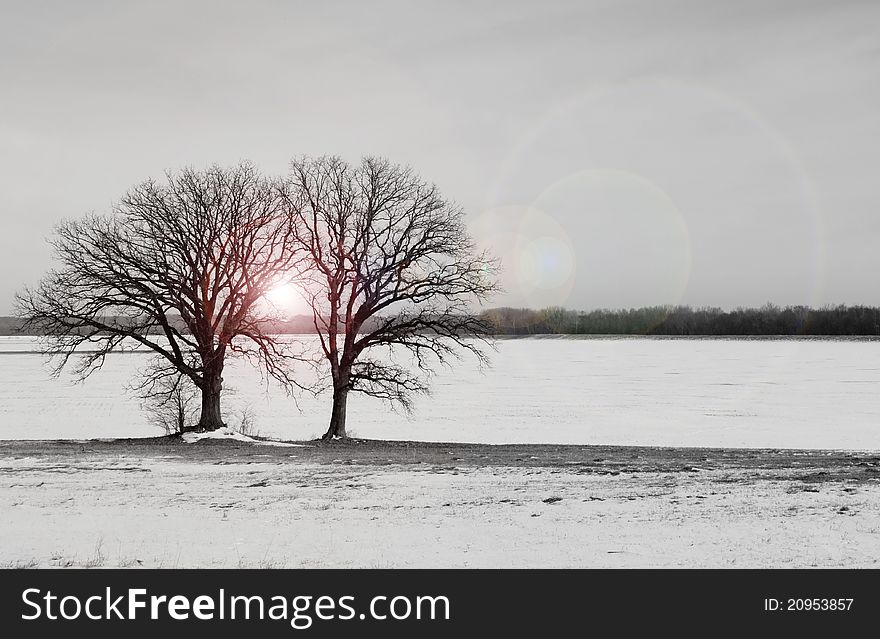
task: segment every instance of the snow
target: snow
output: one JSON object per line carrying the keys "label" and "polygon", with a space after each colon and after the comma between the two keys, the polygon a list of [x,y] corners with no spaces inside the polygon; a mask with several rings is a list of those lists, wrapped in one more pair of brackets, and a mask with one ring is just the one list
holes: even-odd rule
{"label": "snow", "polygon": [[[238,363],[227,370],[224,412],[233,426],[240,411],[250,406],[260,436],[246,437],[232,427],[209,433],[187,433],[185,445],[123,445],[103,454],[87,444],[62,451],[20,452],[22,444],[5,444],[0,473],[8,481],[0,495],[0,567],[43,566],[430,568],[457,567],[876,567],[880,553],[880,487],[873,478],[878,458],[823,468],[821,453],[780,469],[752,460],[758,453],[743,451],[738,462],[717,463],[725,455],[698,451],[701,461],[673,472],[664,467],[584,474],[580,464],[506,466],[487,454],[483,466],[445,459],[425,464],[398,450],[377,462],[356,462],[344,444],[321,464],[313,446],[283,449],[197,445],[215,439],[279,446],[297,446],[262,438],[307,439],[322,433],[329,415],[328,398],[289,398],[275,388],[263,388],[255,371]],[[481,371],[470,361],[436,374],[433,396],[419,399],[411,421],[375,401],[355,396],[347,407],[351,428],[359,437],[458,441],[880,449],[880,343],[874,341],[579,339],[500,340],[490,369]],[[0,340],[0,439],[82,439],[158,435],[124,388],[147,358],[135,353],[109,356],[104,369],[82,384],[51,378],[32,340]],[[533,449],[522,456],[537,461]]]}
{"label": "snow", "polygon": [[[437,372],[431,396],[418,398],[412,418],[392,411],[381,401],[353,394],[348,406],[350,434],[367,438],[495,443],[585,443],[681,446],[784,447],[880,450],[880,341],[587,339],[500,339],[490,367],[481,371],[470,358]],[[138,353],[110,355],[104,368],[82,384],[75,384],[67,377],[52,379],[31,338],[0,339],[0,439],[35,439],[155,436],[163,432],[148,424],[137,399],[124,391],[148,358]],[[223,409],[229,423],[236,426],[239,413],[249,406],[260,436],[286,440],[306,440],[322,435],[329,419],[329,396],[288,398],[279,388],[262,386],[258,371],[238,361],[227,368]]]}
{"label": "snow", "polygon": [[194,443],[205,440],[230,440],[262,445],[268,445],[284,447],[301,447],[303,444],[253,438],[227,427],[215,431],[205,432],[189,432],[185,433],[181,436],[184,442],[189,443]]}
{"label": "snow", "polygon": [[379,466],[313,463],[252,458],[246,463],[215,463],[119,454],[91,456],[87,453],[49,457],[0,456],[0,471],[9,482],[0,495],[0,566],[175,567],[491,568],[624,567],[876,567],[880,553],[880,490],[875,482],[851,483],[831,480],[806,486],[799,478],[768,470],[726,468],[697,473],[641,472],[608,476],[537,467],[439,467],[392,464]]}

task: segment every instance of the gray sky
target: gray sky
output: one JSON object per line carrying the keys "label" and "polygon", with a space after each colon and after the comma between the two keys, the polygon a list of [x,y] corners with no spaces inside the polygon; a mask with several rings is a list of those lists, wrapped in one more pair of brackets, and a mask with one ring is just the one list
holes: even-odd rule
{"label": "gray sky", "polygon": [[0,313],[9,313],[14,291],[36,282],[51,263],[46,239],[59,219],[107,209],[129,186],[168,168],[251,159],[267,172],[282,172],[289,157],[300,154],[383,155],[412,166],[467,209],[475,236],[503,259],[505,293],[495,304],[592,308],[685,302],[729,307],[765,303],[880,303],[880,217],[876,177],[880,161],[880,2],[811,1],[603,0],[562,2],[446,2],[6,2],[0,10],[0,212]]}

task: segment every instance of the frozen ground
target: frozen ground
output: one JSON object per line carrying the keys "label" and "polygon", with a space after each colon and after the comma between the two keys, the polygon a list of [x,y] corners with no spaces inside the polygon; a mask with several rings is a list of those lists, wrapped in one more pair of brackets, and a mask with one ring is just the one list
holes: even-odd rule
{"label": "frozen ground", "polygon": [[[0,566],[291,567],[536,567],[697,566],[747,567],[876,566],[880,552],[880,454],[819,449],[880,450],[880,342],[781,340],[526,339],[500,341],[493,368],[480,372],[471,363],[437,375],[434,396],[420,401],[412,421],[390,412],[380,403],[356,397],[349,407],[350,425],[359,436],[393,441],[272,446],[229,434],[187,443],[165,439],[98,441],[89,438],[157,435],[123,387],[147,359],[140,354],[112,355],[102,371],[81,386],[49,377],[31,339],[0,339],[0,441],[0,481]],[[262,435],[304,441],[324,431],[327,399],[300,398],[300,410],[278,390],[261,390],[256,373],[238,365],[228,370],[226,383],[238,391],[224,399],[229,421],[249,406]],[[692,448],[626,448],[609,444],[688,446]],[[428,443],[432,441],[477,441],[496,445]],[[760,447],[818,449],[811,451],[753,450]]]}
{"label": "frozen ground", "polygon": [[[779,447],[880,450],[880,341],[756,340],[579,339],[500,339],[492,368],[480,372],[471,360],[436,375],[433,395],[419,400],[412,420],[389,411],[381,402],[355,395],[349,401],[349,424],[356,436],[380,439],[498,443],[549,443],[745,447]],[[148,424],[136,400],[123,389],[147,359],[143,354],[113,355],[102,370],[82,385],[73,385],[68,378],[51,379],[30,338],[1,338],[0,343],[0,439],[37,439],[153,436],[160,432]],[[300,397],[300,409],[278,389],[262,387],[258,374],[244,365],[234,365],[227,370],[224,411],[233,424],[244,407],[250,407],[261,434],[286,439],[311,439],[324,431],[329,414],[328,398]]]}
{"label": "frozen ground", "polygon": [[484,446],[359,442],[291,448],[212,440],[189,444],[161,442],[0,442],[0,566],[288,567],[812,567],[876,567],[880,554],[880,456],[856,453],[542,446]]}

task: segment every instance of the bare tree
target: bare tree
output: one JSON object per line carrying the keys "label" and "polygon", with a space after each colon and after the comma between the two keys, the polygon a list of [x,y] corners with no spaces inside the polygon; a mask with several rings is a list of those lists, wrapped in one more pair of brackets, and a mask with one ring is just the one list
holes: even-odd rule
{"label": "bare tree", "polygon": [[196,430],[212,430],[223,426],[220,405],[224,364],[228,353],[253,358],[268,374],[289,383],[284,349],[265,329],[273,311],[261,301],[265,291],[297,269],[303,255],[295,241],[285,200],[277,183],[260,176],[253,166],[244,163],[231,168],[212,167],[203,171],[189,170],[167,174],[165,183],[149,180],[131,189],[115,207],[112,215],[84,217],[61,223],[52,242],[60,267],[50,272],[37,287],[17,295],[17,314],[25,320],[25,328],[37,330],[48,336],[47,350],[59,356],[56,374],[77,354],[74,372],[82,379],[101,366],[109,352],[133,346],[150,349],[158,355],[143,387],[166,388],[161,381],[183,374],[201,391],[201,411]]}
{"label": "bare tree", "polygon": [[149,417],[151,422],[163,428],[168,435],[184,433],[192,422],[194,417],[198,415],[197,406],[199,392],[188,377],[182,374],[150,380],[148,384],[135,386],[142,400],[142,407]]}
{"label": "bare tree", "polygon": [[[353,391],[389,400],[410,410],[413,394],[428,392],[427,376],[434,365],[467,350],[483,362],[489,327],[471,312],[470,304],[484,300],[496,290],[494,260],[476,248],[465,227],[462,210],[442,197],[435,186],[423,181],[409,169],[381,159],[366,158],[356,168],[336,157],[294,159],[286,191],[299,241],[311,257],[304,288],[312,309],[314,327],[320,338],[321,354],[329,363],[333,390],[333,408],[325,439],[345,437],[347,395]],[[402,348],[412,356],[415,366],[398,365],[392,358],[373,357],[368,351],[383,347],[391,351]]]}

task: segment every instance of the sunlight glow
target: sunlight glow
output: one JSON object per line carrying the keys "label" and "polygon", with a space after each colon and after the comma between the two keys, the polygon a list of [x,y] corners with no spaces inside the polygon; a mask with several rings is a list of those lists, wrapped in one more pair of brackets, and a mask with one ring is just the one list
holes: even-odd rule
{"label": "sunlight glow", "polygon": [[285,283],[274,287],[265,293],[264,298],[278,311],[287,315],[301,313],[306,306],[305,301],[300,293],[293,284]]}

